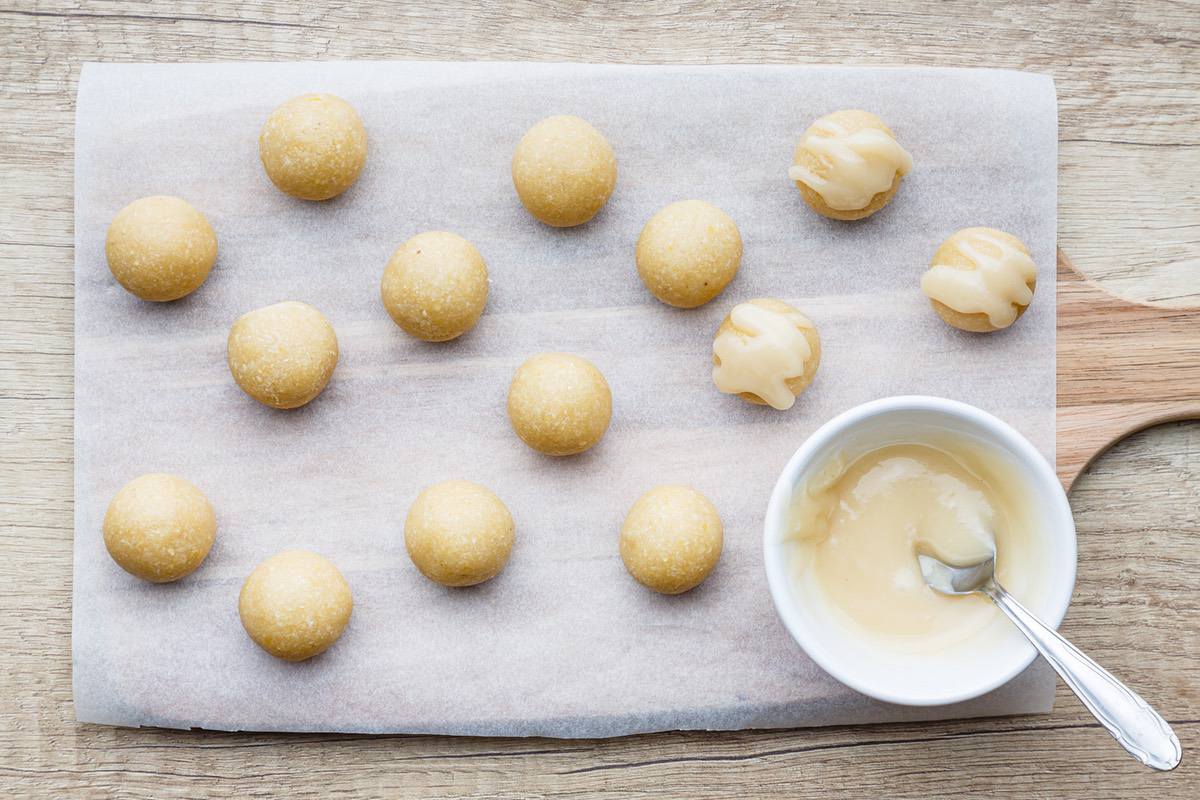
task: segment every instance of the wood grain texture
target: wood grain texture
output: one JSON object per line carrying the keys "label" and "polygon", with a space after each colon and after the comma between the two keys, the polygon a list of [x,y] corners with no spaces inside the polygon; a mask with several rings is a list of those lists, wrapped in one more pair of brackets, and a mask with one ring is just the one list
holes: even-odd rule
{"label": "wood grain texture", "polygon": [[122,730],[74,724],[70,694],[72,351],[72,133],[74,90],[80,61],[372,58],[907,64],[1010,67],[1048,72],[1057,80],[1060,102],[1060,243],[1086,273],[1128,297],[1194,307],[1200,298],[1200,10],[1195,2],[941,3],[923,0],[883,4],[714,2],[620,3],[321,3],[298,0],[166,3],[11,0],[0,7],[0,316],[0,525],[0,792],[13,797],[481,797],[590,796],[605,791],[624,797],[935,797],[973,794],[994,797],[1191,798],[1200,793],[1199,591],[1200,424],[1180,423],[1154,428],[1117,444],[1077,480],[1071,497],[1079,528],[1080,578],[1064,631],[1116,673],[1126,677],[1173,722],[1186,750],[1183,767],[1168,775],[1150,774],[1127,758],[1064,691],[1055,714],[1046,717],[793,731],[655,735],[608,741],[485,740],[424,737],[270,736]]}

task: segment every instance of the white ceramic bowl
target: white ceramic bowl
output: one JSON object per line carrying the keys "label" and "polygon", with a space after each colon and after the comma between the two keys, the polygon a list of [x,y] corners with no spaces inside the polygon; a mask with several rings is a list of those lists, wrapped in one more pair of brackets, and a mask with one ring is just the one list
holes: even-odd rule
{"label": "white ceramic bowl", "polygon": [[900,396],[869,402],[838,415],[813,433],[788,462],[773,490],[765,518],[764,555],[768,582],[776,609],[788,630],[811,658],[829,674],[859,692],[888,702],[921,706],[947,704],[977,697],[1008,682],[1031,663],[1036,650],[1004,619],[964,645],[937,652],[895,652],[882,649],[881,643],[848,626],[846,621],[815,603],[801,601],[802,591],[785,541],[792,493],[830,458],[839,453],[849,458],[890,443],[917,442],[936,435],[963,434],[1007,457],[1027,480],[1036,517],[1047,540],[1048,568],[1039,570],[1041,584],[1029,593],[1029,607],[1050,625],[1057,626],[1065,614],[1074,586],[1076,566],[1076,533],[1068,501],[1054,470],[1026,439],[993,415],[961,402],[926,396]]}

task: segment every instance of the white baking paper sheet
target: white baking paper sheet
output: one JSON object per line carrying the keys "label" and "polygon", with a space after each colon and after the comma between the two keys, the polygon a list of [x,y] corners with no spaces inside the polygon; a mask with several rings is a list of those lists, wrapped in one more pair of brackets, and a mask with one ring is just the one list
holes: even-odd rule
{"label": "white baking paper sheet", "polygon": [[[1056,99],[1048,77],[1004,71],[731,66],[687,67],[362,62],[282,64],[86,65],[79,86],[76,147],[76,514],[73,646],[75,705],[79,721],[214,729],[388,732],[599,737],[669,729],[731,729],[1043,712],[1052,704],[1052,677],[1038,666],[986,698],[950,707],[911,710],[867,700],[820,671],[787,635],[770,603],[761,556],[761,524],[770,489],[787,458],[816,426],[852,405],[889,394],[932,393],[975,403],[1015,425],[1053,460],[1055,386]],[[798,135],[817,116],[844,107],[871,109],[888,121],[917,164],[889,208],[856,225],[825,220],[809,211],[786,174]],[[356,607],[346,634],[329,652],[300,665],[277,661],[256,647],[241,629],[235,604],[242,580],[260,560],[283,548],[310,548],[331,558],[352,584]],[[148,470],[176,472],[199,484],[217,510],[218,542],[199,572],[173,585],[149,585],[121,571],[105,554],[100,522],[118,487]],[[941,239],[971,224],[1005,228],[1027,241],[1039,266],[1037,297],[1014,329],[984,338],[957,333],[938,320],[918,291],[918,278]],[[735,301],[777,296],[801,308],[821,329],[824,356],[816,382],[786,413],[717,393],[710,381],[710,337]],[[401,525],[419,488],[452,477],[482,482],[501,495],[517,520],[517,545],[503,575],[477,588],[448,590],[424,580],[405,556]],[[229,324],[245,311],[291,298],[315,304],[335,325],[343,353],[330,387],[307,408],[271,411],[241,394],[225,367]],[[472,240],[487,261],[493,285],[479,327],[456,342],[433,345],[407,338],[385,314],[377,289],[387,257],[408,236],[448,228]],[[268,112],[285,98],[312,91],[335,92],[357,106],[368,131],[371,152],[360,181],[343,196],[323,204],[292,200],[267,182],[257,156],[257,133]],[[118,208],[143,195],[183,196],[206,214],[220,237],[218,264],[202,289],[175,304],[142,303],[122,290],[106,270],[105,228]],[[580,114],[605,133],[619,157],[618,187],[606,208],[588,225],[562,231],[537,224],[519,205],[509,180],[510,151],[528,125],[559,112]],[[714,501],[727,525],[725,555],[707,583],[682,597],[660,597],[632,582],[617,555],[617,528],[636,496],[657,483],[691,483]],[[632,252],[641,226],[660,206],[685,197],[711,200],[738,221],[746,246],[741,272],[723,294],[704,308],[682,312],[654,301],[637,279]],[[614,390],[613,427],[595,450],[566,460],[540,456],[517,441],[504,415],[507,384],[520,361],[544,349],[575,352],[597,363]]]}

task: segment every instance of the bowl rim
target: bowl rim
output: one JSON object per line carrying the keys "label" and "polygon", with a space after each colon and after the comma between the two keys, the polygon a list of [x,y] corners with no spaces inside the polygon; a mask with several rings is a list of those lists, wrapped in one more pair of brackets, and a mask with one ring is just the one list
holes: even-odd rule
{"label": "bowl rim", "polygon": [[819,426],[791,456],[776,482],[767,507],[763,533],[763,555],[769,590],[777,613],[792,638],[819,667],[846,686],[875,699],[908,706],[937,706],[973,699],[1004,685],[1025,670],[1038,654],[1030,644],[1025,655],[1015,661],[1011,669],[969,688],[934,696],[923,693],[918,696],[863,680],[842,670],[838,657],[824,647],[795,609],[782,546],[782,524],[800,474],[824,448],[853,427],[871,418],[905,411],[932,412],[958,417],[985,429],[1016,456],[1018,465],[1031,481],[1052,498],[1054,506],[1046,514],[1054,523],[1049,534],[1059,540],[1068,563],[1055,567],[1047,592],[1045,622],[1055,629],[1064,618],[1074,591],[1077,566],[1077,535],[1067,495],[1053,467],[1028,440],[1007,423],[992,414],[965,402],[927,395],[900,395],[869,401],[845,410]]}

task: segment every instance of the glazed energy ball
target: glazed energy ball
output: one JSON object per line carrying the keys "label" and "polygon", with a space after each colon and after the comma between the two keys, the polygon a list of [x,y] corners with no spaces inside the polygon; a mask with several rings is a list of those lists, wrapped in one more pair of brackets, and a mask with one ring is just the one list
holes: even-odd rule
{"label": "glazed energy ball", "polygon": [[952,326],[968,332],[992,332],[1008,327],[1022,315],[1032,300],[1036,284],[1037,269],[1024,243],[1015,236],[992,228],[976,227],[956,231],[939,246],[921,280],[921,288],[943,320]]}
{"label": "glazed energy ball", "polygon": [[819,334],[811,321],[795,308],[779,300],[766,298],[753,300],[736,305],[719,326],[713,344],[713,381],[721,392],[735,394],[752,403],[769,405],[781,411],[791,408],[796,398],[812,382],[820,362],[821,346]]}
{"label": "glazed energy ball", "polygon": [[353,606],[350,587],[338,569],[325,558],[313,552],[295,550],[281,552],[260,563],[245,581],[239,596],[239,613],[244,629],[256,643],[273,656],[289,661],[301,661],[323,652],[335,643],[349,622]]}
{"label": "glazed energy ball", "polygon": [[483,258],[472,244],[456,234],[434,230],[412,237],[393,254],[386,267],[381,286],[381,294],[384,305],[393,320],[407,333],[423,341],[438,342],[453,339],[472,329],[483,313],[488,298],[488,273]]}
{"label": "glazed energy ball", "polygon": [[695,199],[670,204],[655,214],[643,228],[636,245],[636,260],[639,276],[654,296],[668,305],[685,308],[699,307],[717,296],[735,276],[741,262],[743,247],[738,227],[728,215],[711,204]]}
{"label": "glazed energy ball", "polygon": [[356,181],[364,165],[367,153],[366,133],[359,115],[347,101],[330,94],[307,94],[287,100],[273,111],[264,124],[259,137],[260,158],[268,176],[278,189],[290,195],[304,200],[326,200],[341,194]]}
{"label": "glazed energy ball", "polygon": [[410,558],[421,573],[431,580],[448,587],[471,586],[491,579],[503,569],[512,550],[515,532],[513,519],[504,503],[486,487],[468,481],[454,480],[436,484],[423,490],[412,505],[405,523],[405,544]]}
{"label": "glazed energy ball", "polygon": [[232,325],[227,342],[227,361],[234,379],[246,393],[263,404],[276,408],[289,409],[305,405],[317,396],[326,386],[338,361],[338,343],[333,327],[317,309],[307,303],[288,301],[261,308],[243,315]]}
{"label": "glazed energy ball", "polygon": [[666,594],[677,594],[690,590],[705,580],[717,564],[723,548],[723,526],[717,510],[706,497],[688,486],[664,485],[652,489],[639,498],[625,519],[620,536],[620,555],[629,573],[641,584],[655,591]]}
{"label": "glazed energy ball", "polygon": [[890,129],[874,114],[859,110],[841,110],[820,118],[806,130],[795,150],[793,164],[788,173],[809,205],[821,215],[837,220],[857,220],[869,216],[885,206],[896,192],[904,175],[912,169],[912,156],[899,145]]}
{"label": "glazed energy ball", "polygon": [[128,572],[140,578],[157,583],[177,580],[194,571],[208,555],[215,539],[216,521],[212,507],[199,489],[185,479],[168,474],[150,473],[130,481],[112,499],[103,520],[103,535],[106,548],[116,563]]}
{"label": "glazed energy ball", "polygon": [[144,300],[171,301],[190,294],[206,280],[217,258],[217,237],[204,215],[180,197],[150,196],[134,201],[119,211],[108,228],[105,246],[107,262],[114,277],[126,290]]}
{"label": "glazed energy ball", "polygon": [[510,387],[508,398],[508,412],[514,431],[530,447],[547,455],[560,456],[575,454],[588,450],[600,441],[610,423],[612,403],[610,389],[601,372],[586,359],[564,353],[543,353],[530,358],[517,370]]}
{"label": "glazed energy ball", "polygon": [[513,183],[520,200],[530,214],[545,224],[557,227],[575,226],[588,221],[604,206],[613,192],[617,176],[617,165],[613,150],[602,134],[580,117],[561,115],[544,119],[528,130],[519,142],[514,153],[511,167]]}

